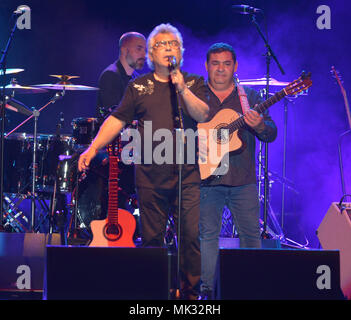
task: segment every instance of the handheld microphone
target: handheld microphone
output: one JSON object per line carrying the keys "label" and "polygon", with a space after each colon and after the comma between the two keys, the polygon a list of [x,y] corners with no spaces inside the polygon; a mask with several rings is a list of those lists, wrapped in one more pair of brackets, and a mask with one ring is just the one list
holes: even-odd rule
{"label": "handheld microphone", "polygon": [[241,14],[253,14],[262,13],[263,11],[263,10],[246,5],[232,5],[232,10],[233,8],[234,12]]}
{"label": "handheld microphone", "polygon": [[60,112],[60,120],[61,128],[64,124],[64,113],[62,112]]}
{"label": "handheld microphone", "polygon": [[177,61],[175,56],[171,56],[167,59],[169,59],[169,70],[171,71],[175,70],[178,66]]}

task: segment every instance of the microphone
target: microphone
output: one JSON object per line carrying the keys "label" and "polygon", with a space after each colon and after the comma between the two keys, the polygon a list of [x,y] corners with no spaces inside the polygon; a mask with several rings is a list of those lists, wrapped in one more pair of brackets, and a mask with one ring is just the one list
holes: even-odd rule
{"label": "microphone", "polygon": [[60,112],[60,124],[62,128],[64,124],[64,113],[62,112]]}
{"label": "microphone", "polygon": [[232,5],[232,10],[233,8],[234,12],[241,14],[253,14],[262,13],[263,11],[263,10],[246,5]]}
{"label": "microphone", "polygon": [[175,70],[178,66],[177,61],[175,56],[170,56],[168,57],[169,61],[169,70],[171,71]]}

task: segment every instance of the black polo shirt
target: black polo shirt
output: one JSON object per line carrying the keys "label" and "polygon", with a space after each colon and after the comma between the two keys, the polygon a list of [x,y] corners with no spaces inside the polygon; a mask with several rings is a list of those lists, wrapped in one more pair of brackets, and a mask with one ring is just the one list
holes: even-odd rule
{"label": "black polo shirt", "polygon": [[[141,163],[136,165],[136,183],[137,187],[169,189],[176,188],[178,181],[178,170],[179,166],[176,161],[175,136],[175,128],[179,127],[178,106],[178,101],[181,107],[184,129],[192,129],[195,133],[197,130],[197,123],[189,114],[180,95],[178,100],[175,88],[171,82],[160,82],[155,79],[153,73],[149,73],[134,80],[129,83],[121,103],[111,115],[129,124],[135,119],[138,120],[138,128],[141,139]],[[203,77],[196,75],[182,72],[187,87],[198,97],[207,103],[207,89],[205,85]],[[154,158],[146,157],[146,155],[154,155],[162,147],[161,143],[165,143],[165,139],[173,139],[173,153],[171,163],[155,163]],[[182,166],[182,180],[184,184],[200,183],[200,179],[197,161],[197,156],[192,164],[186,163]],[[173,136],[165,138],[160,138],[161,141],[152,141],[155,133],[160,129],[167,129]],[[186,154],[187,146],[185,146],[185,163],[189,158],[194,158],[194,154]],[[197,151],[197,143],[195,149],[191,151],[196,155]],[[148,130],[153,135],[148,134]]]}
{"label": "black polo shirt", "polygon": [[[229,170],[225,175],[217,176],[213,179],[206,181],[206,185],[216,185],[237,186],[256,183],[256,163],[255,159],[256,155],[256,137],[260,140],[266,142],[271,142],[277,137],[277,129],[275,124],[267,112],[264,115],[264,120],[266,127],[262,133],[258,134],[248,126],[241,129],[241,137],[245,146],[244,150],[240,153],[231,152],[229,156]],[[229,96],[222,102],[221,102],[208,86],[209,96],[209,100],[208,104],[210,108],[209,121],[219,111],[226,108],[232,109],[242,115],[243,113],[236,86]],[[251,88],[244,86],[248,101],[251,108],[256,104],[258,104],[263,101],[258,92]]]}
{"label": "black polo shirt", "polygon": [[98,81],[98,86],[99,88],[97,102],[97,117],[101,116],[99,109],[102,108],[108,111],[108,109],[116,105],[118,105],[122,98],[125,90],[128,84],[131,79],[136,77],[138,75],[129,76],[126,72],[123,66],[119,60],[118,60],[107,67],[101,74]]}

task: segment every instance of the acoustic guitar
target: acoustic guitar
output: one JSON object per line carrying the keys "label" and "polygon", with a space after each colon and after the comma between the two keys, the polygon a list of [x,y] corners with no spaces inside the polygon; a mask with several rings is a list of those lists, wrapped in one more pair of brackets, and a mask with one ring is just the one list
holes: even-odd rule
{"label": "acoustic guitar", "polygon": [[[206,145],[200,153],[198,162],[199,166],[201,179],[206,180],[218,175],[224,174],[227,171],[225,167],[230,165],[223,161],[224,157],[229,155],[229,151],[238,153],[242,151],[245,146],[240,138],[240,129],[245,126],[244,116],[231,109],[222,109],[208,122],[198,124],[198,129],[199,137],[203,139]],[[290,83],[283,89],[272,96],[268,99],[253,108],[257,113],[262,113],[271,106],[279,101],[288,95],[296,95],[308,89],[312,84],[311,73],[306,74],[303,72],[301,76],[296,80]]]}
{"label": "acoustic guitar", "polygon": [[113,143],[108,145],[107,148],[109,156],[109,173],[108,196],[108,209],[107,218],[103,220],[93,220],[90,225],[93,234],[93,238],[89,246],[100,247],[136,247],[133,241],[133,237],[136,226],[136,221],[133,215],[127,210],[119,208],[118,201],[118,193],[119,189],[118,182],[119,169],[118,165],[119,161],[120,143],[120,137]]}

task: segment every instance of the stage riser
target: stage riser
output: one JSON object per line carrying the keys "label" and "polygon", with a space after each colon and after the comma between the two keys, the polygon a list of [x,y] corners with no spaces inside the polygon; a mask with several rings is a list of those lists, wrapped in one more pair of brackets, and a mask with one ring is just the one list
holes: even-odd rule
{"label": "stage riser", "polygon": [[58,234],[46,235],[48,234],[22,233],[0,233],[0,288],[1,298],[6,298],[6,294],[10,299],[25,298],[25,295],[32,297],[38,298],[43,290],[43,280],[45,261],[46,246],[48,243],[55,244],[60,244],[60,238]]}
{"label": "stage riser", "polygon": [[[4,292],[9,291],[8,299],[17,294],[17,298],[24,299],[34,298],[33,293],[44,292],[44,299],[78,299],[165,300],[170,299],[169,290],[172,279],[170,256],[164,248],[107,248],[47,246],[48,234],[34,234],[0,233],[0,289],[1,297],[6,299]],[[295,250],[273,249],[220,249],[218,282],[219,286],[217,298],[226,300],[255,299],[283,300],[290,299],[343,299],[340,284],[339,250]],[[59,244],[60,240],[58,235],[54,234],[52,243]]]}
{"label": "stage riser", "polygon": [[[220,237],[219,240],[219,248],[222,249],[235,249],[240,248],[240,239],[238,238],[230,238]],[[261,243],[262,248],[277,248],[275,249],[281,248],[281,244],[279,239],[263,239],[262,238]]]}

